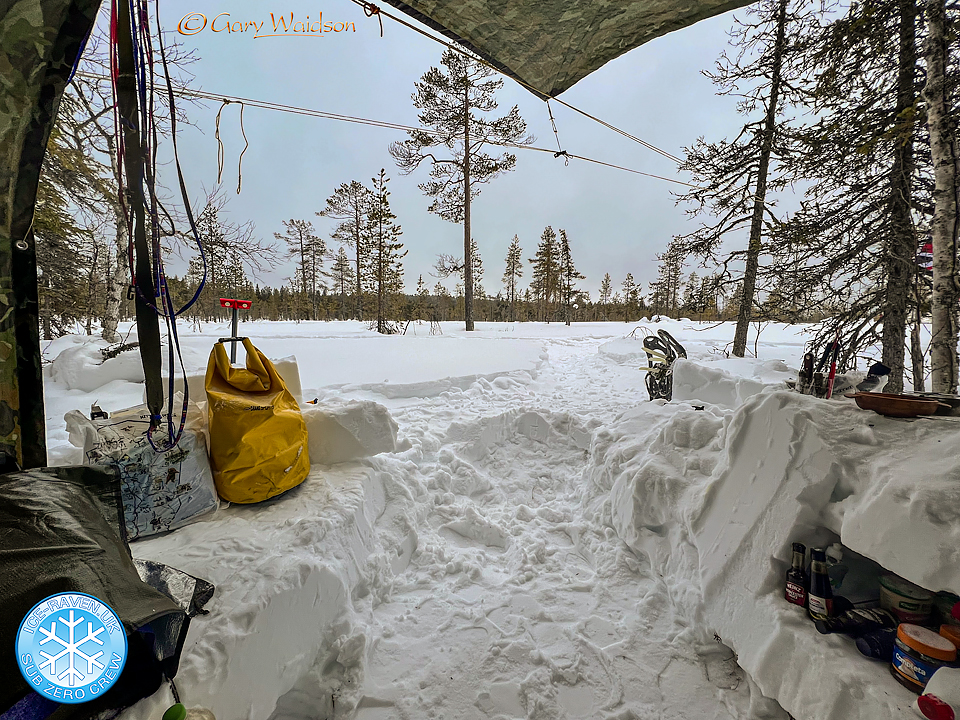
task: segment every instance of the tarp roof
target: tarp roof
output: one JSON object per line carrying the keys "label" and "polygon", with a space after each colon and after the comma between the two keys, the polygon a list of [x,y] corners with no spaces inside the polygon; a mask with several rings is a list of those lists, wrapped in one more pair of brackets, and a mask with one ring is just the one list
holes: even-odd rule
{"label": "tarp roof", "polygon": [[539,95],[553,97],[563,92],[590,73],[622,54],[657,37],[715,15],[749,4],[749,0],[385,0],[390,4],[466,47],[505,73],[519,80]]}

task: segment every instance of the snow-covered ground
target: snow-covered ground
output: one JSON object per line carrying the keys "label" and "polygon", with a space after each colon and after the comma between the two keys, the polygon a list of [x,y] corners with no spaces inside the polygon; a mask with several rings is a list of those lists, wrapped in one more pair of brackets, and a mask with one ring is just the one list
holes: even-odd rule
{"label": "snow-covered ground", "polygon": [[[795,375],[806,339],[798,326],[766,326],[756,346],[760,358],[730,359],[722,354],[733,328],[682,321],[661,321],[688,349],[690,360],[677,363],[674,402],[648,402],[643,380],[642,336],[635,324],[482,324],[469,335],[450,322],[434,337],[426,324],[410,328],[417,335],[379,337],[358,323],[255,323],[241,327],[269,357],[297,356],[304,399],[320,398],[318,413],[361,436],[375,426],[383,436],[358,443],[379,455],[314,467],[305,484],[264,504],[224,507],[210,519],[132,545],[135,555],[168,563],[216,584],[210,615],[194,619],[176,680],[185,704],[211,708],[219,720],[478,718],[645,720],[787,718],[786,708],[799,720],[883,720],[904,717],[912,697],[880,666],[860,657],[849,641],[818,635],[800,610],[781,600],[790,541],[843,543],[932,590],[960,590],[960,461],[939,448],[956,447],[960,426],[949,420],[895,421],[860,410],[847,400],[822,401],[785,392],[783,381]],[[99,364],[101,342],[74,335],[47,347],[46,402],[51,461],[79,462],[79,452],[68,444],[62,414],[97,403],[108,412],[139,403],[143,389],[135,352]],[[189,374],[202,374],[212,341],[228,333],[226,325],[181,332]],[[127,713],[127,718],[155,718],[171,700],[164,690]]]}

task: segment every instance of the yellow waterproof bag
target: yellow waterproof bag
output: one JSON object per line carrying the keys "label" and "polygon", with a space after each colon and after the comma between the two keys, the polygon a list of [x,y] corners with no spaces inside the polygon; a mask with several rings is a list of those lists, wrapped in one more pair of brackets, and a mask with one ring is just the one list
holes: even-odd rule
{"label": "yellow waterproof bag", "polygon": [[215,343],[211,353],[205,379],[208,408],[211,465],[217,492],[225,500],[237,503],[255,503],[280,494],[300,484],[309,473],[308,440],[306,427],[298,404],[269,359],[256,349],[249,339],[242,340],[246,353],[246,368],[233,367],[222,342]]}

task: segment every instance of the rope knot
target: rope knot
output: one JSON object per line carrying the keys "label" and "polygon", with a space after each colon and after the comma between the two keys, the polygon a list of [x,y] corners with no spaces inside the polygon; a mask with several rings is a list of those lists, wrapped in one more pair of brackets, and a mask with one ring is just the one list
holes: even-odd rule
{"label": "rope knot", "polygon": [[382,18],[380,15],[381,11],[379,7],[373,3],[366,0],[359,0],[359,3],[362,7],[366,16],[371,17],[376,16],[380,24],[380,36],[383,37],[383,27]]}

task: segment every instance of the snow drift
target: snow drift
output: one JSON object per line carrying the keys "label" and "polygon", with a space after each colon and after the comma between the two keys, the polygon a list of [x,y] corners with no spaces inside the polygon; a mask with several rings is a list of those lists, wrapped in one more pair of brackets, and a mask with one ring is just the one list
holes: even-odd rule
{"label": "snow drift", "polygon": [[[859,410],[852,402],[823,400],[768,388],[733,406],[756,385],[689,361],[677,365],[680,394],[692,402],[663,405],[654,414],[640,408],[628,412],[598,434],[591,452],[590,487],[585,504],[595,515],[606,517],[629,547],[648,556],[669,587],[675,604],[701,637],[714,631],[738,653],[738,661],[766,696],[777,698],[784,708],[805,720],[872,720],[900,717],[907,711],[913,696],[890,678],[886,667],[861,657],[849,639],[819,635],[801,610],[782,600],[782,584],[793,541],[819,546],[836,541],[931,591],[960,589],[960,458],[945,450],[960,442],[960,426],[936,419],[896,420]],[[694,401],[707,406],[695,411]]]}

